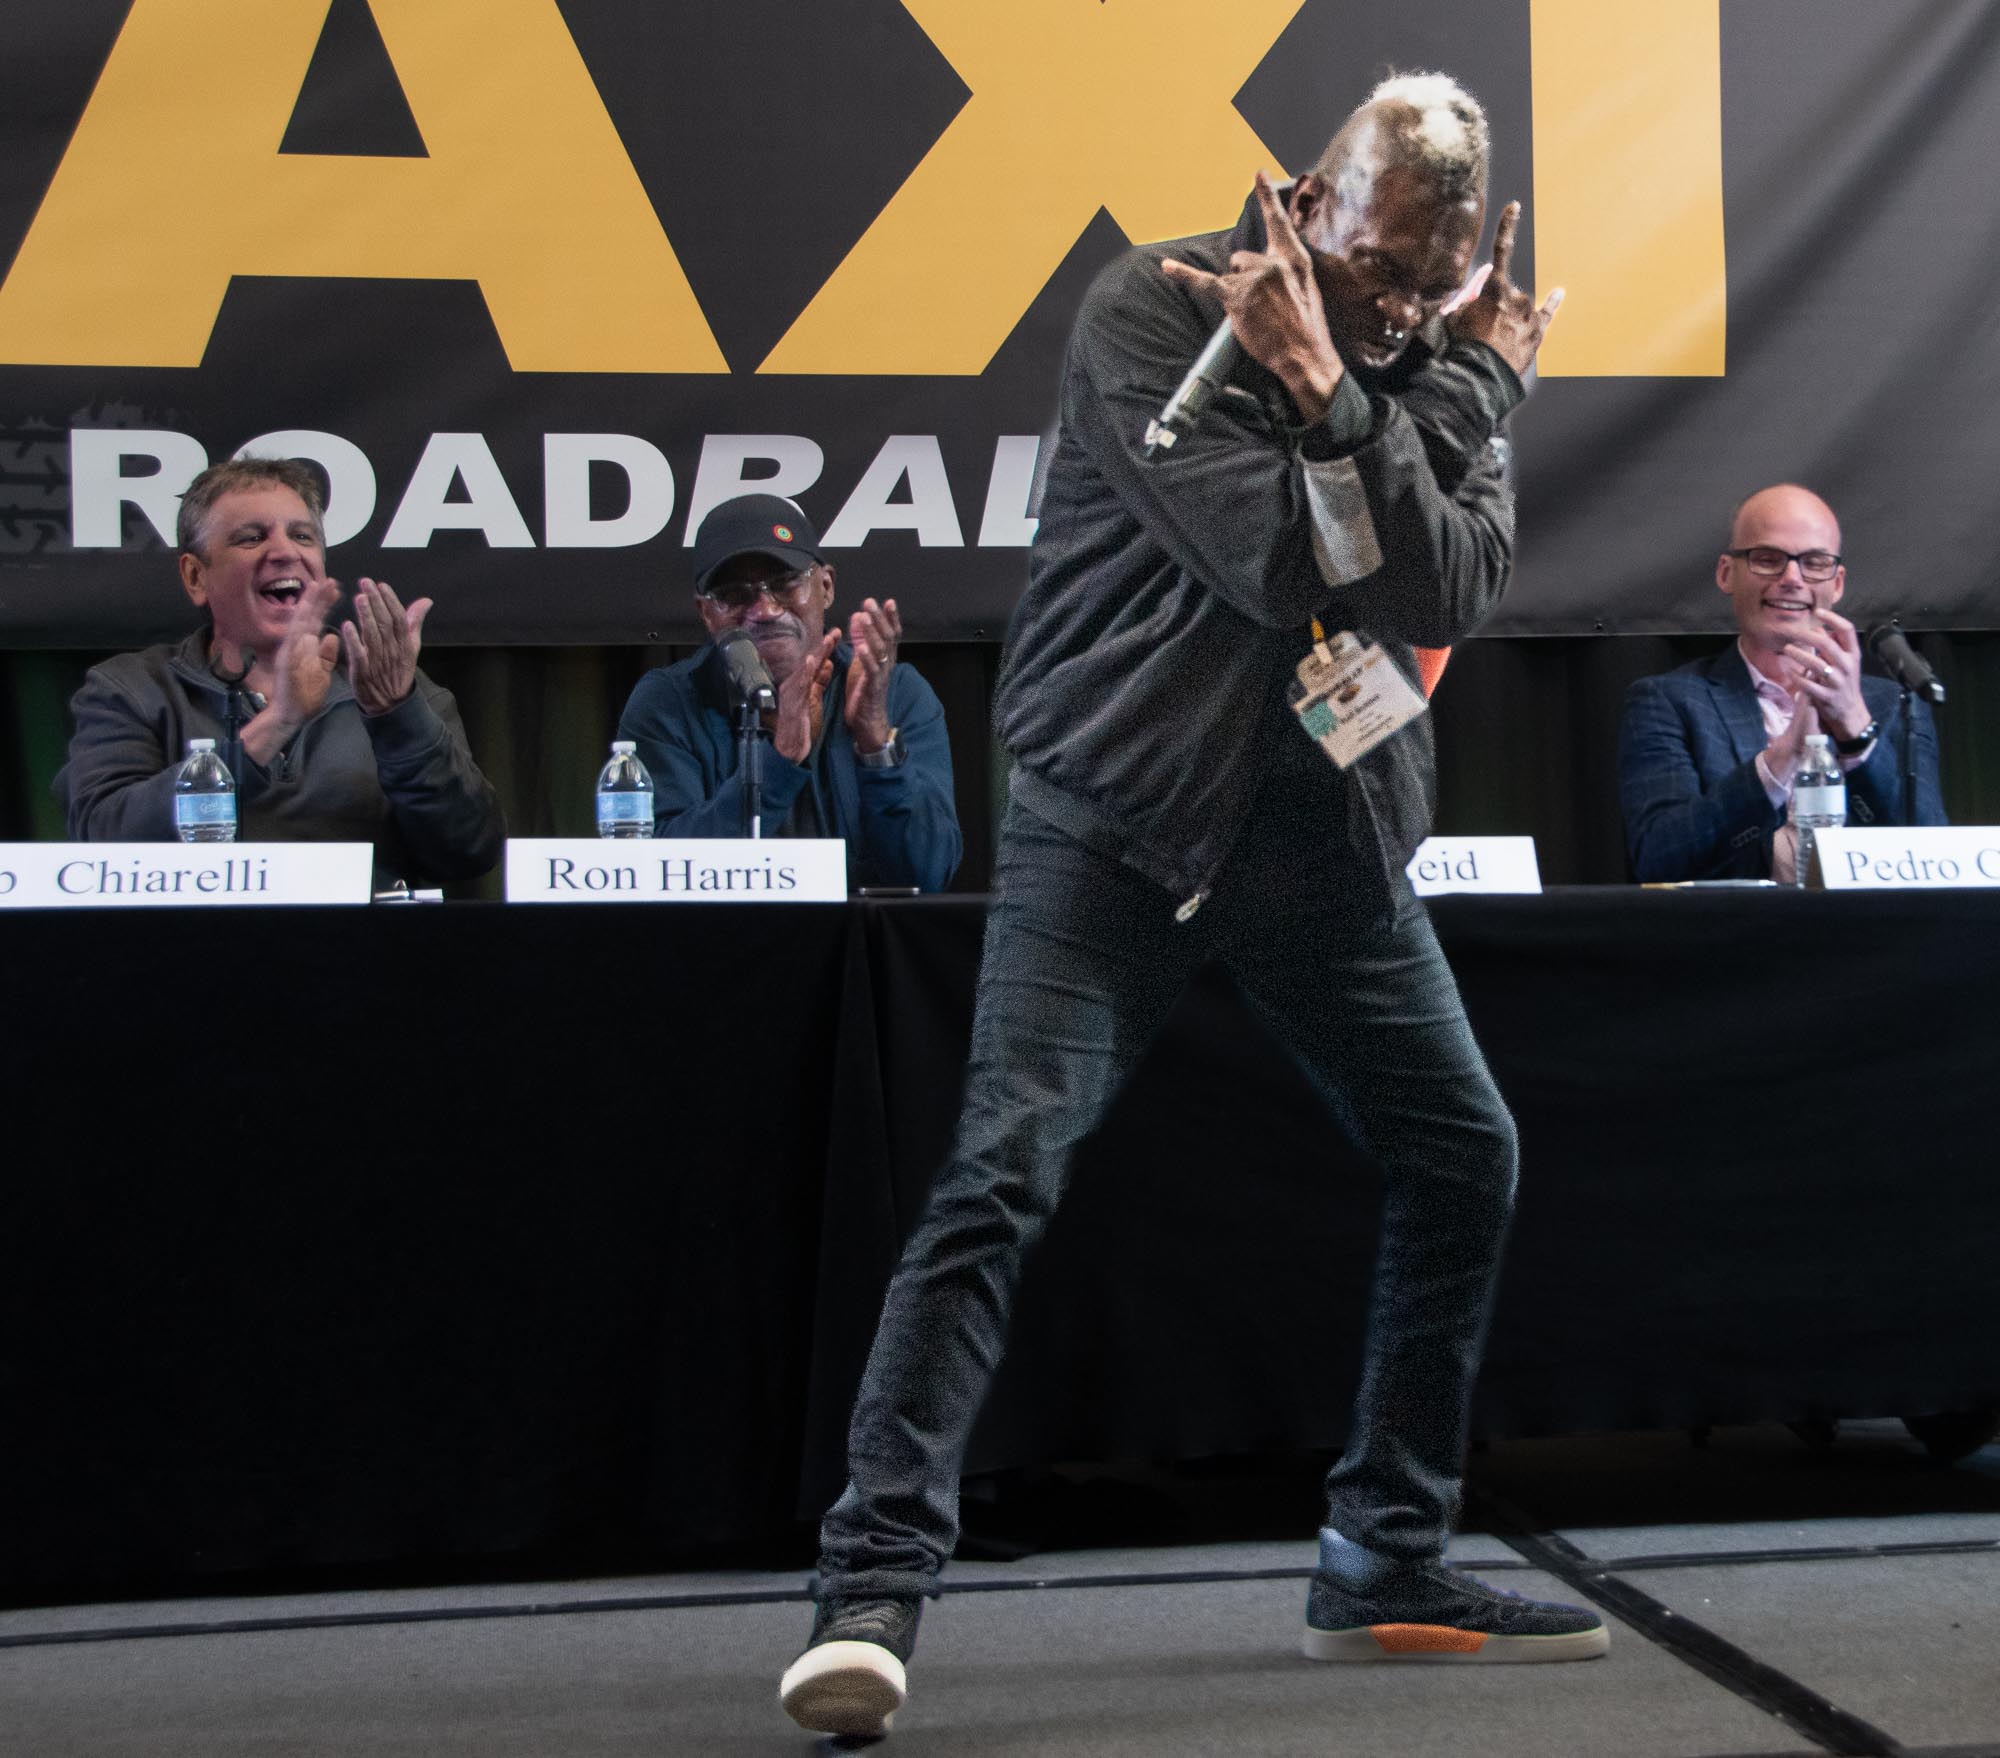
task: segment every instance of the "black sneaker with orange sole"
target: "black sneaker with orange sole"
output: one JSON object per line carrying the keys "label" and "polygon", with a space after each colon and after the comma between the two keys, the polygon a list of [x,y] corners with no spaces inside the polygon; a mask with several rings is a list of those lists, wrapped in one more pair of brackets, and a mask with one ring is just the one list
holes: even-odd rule
{"label": "black sneaker with orange sole", "polygon": [[1602,1619],[1589,1608],[1532,1599],[1500,1591],[1438,1560],[1412,1564],[1381,1557],[1327,1529],[1322,1532],[1320,1565],[1310,1584],[1302,1653],[1314,1660],[1517,1663],[1581,1660],[1601,1656],[1608,1651],[1608,1633]]}

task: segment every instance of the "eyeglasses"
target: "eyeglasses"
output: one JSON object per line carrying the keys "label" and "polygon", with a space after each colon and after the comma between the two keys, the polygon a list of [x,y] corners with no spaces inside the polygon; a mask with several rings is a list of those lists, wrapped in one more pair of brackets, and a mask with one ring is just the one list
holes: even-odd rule
{"label": "eyeglasses", "polygon": [[712,584],[700,594],[726,612],[747,611],[766,595],[782,610],[802,608],[816,569],[810,567],[795,573],[766,581],[736,580]]}
{"label": "eyeglasses", "polygon": [[1788,552],[1768,545],[1726,550],[1727,555],[1744,561],[1752,574],[1760,578],[1775,579],[1783,575],[1789,563],[1797,562],[1802,580],[1821,584],[1832,579],[1842,563],[1841,554],[1819,550]]}

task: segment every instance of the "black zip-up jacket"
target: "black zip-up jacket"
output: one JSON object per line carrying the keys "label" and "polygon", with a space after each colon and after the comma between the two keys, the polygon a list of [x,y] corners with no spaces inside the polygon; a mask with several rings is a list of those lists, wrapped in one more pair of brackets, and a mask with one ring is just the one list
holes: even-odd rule
{"label": "black zip-up jacket", "polygon": [[[995,702],[995,731],[1015,762],[1014,789],[1022,805],[1191,903],[1206,895],[1241,830],[1259,775],[1260,729],[1288,710],[1285,690],[1309,644],[1311,619],[1376,640],[1414,684],[1414,646],[1447,646],[1470,632],[1495,606],[1510,576],[1514,521],[1502,425],[1525,392],[1509,366],[1485,344],[1455,342],[1435,323],[1382,375],[1348,371],[1323,419],[1303,425],[1279,380],[1252,362],[1171,451],[1145,461],[1143,432],[1223,316],[1218,301],[1182,290],[1158,266],[1168,256],[1220,273],[1235,249],[1263,249],[1263,224],[1253,199],[1232,231],[1139,248],[1104,270],[1087,294],[1068,348],[1056,445],[1040,509],[1028,588],[1016,610]],[[1400,894],[1402,869],[1429,828],[1434,791],[1432,734],[1426,714],[1375,748],[1340,779],[1348,840],[1389,907]]]}

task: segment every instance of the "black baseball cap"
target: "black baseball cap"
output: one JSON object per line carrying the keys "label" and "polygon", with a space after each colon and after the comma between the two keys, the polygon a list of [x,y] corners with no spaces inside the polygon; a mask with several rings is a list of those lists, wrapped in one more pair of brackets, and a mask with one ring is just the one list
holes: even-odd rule
{"label": "black baseball cap", "polygon": [[705,593],[711,577],[723,564],[740,555],[752,553],[770,555],[796,571],[822,562],[817,531],[801,509],[793,502],[780,496],[760,494],[735,497],[716,506],[705,516],[696,534],[694,545],[695,590]]}

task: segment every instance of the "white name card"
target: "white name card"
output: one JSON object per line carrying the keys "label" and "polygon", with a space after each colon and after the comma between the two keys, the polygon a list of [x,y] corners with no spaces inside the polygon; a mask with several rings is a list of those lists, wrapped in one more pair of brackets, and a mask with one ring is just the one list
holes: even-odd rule
{"label": "white name card", "polygon": [[1540,894],[1542,890],[1534,842],[1531,836],[1428,837],[1405,868],[1417,897],[1427,897],[1453,893]]}
{"label": "white name card", "polygon": [[1989,887],[2000,885],[2000,828],[1973,826],[1932,826],[1928,827],[1849,827],[1822,829],[1814,834],[1819,870],[1826,890]]}
{"label": "white name card", "polygon": [[54,843],[0,844],[0,907],[33,908],[368,904],[372,896],[373,849],[369,843]]}
{"label": "white name card", "polygon": [[844,840],[838,839],[509,839],[506,854],[506,895],[509,902],[558,903],[609,902],[703,903],[720,902],[843,902],[848,894]]}

